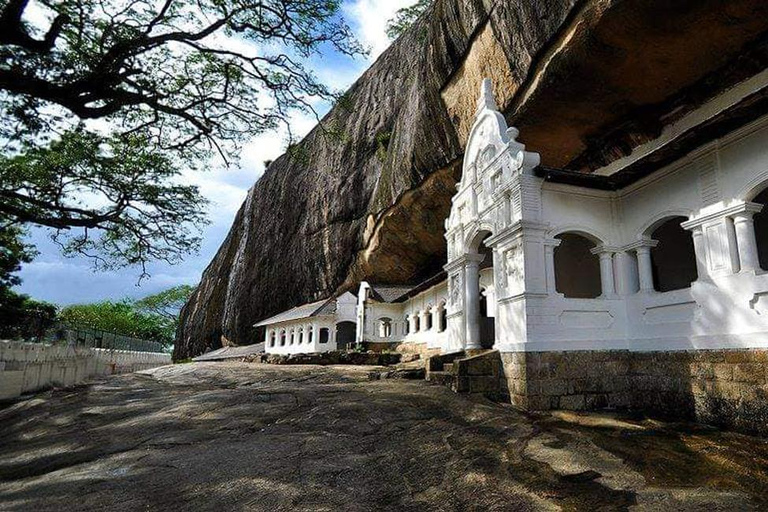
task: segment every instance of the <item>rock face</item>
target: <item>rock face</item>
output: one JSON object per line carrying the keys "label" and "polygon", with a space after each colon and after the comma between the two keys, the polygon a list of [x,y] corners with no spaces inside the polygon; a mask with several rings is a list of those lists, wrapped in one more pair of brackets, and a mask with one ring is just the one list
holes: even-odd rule
{"label": "rock face", "polygon": [[730,68],[728,73],[719,72],[748,47],[760,50],[741,67],[761,67],[761,39],[768,28],[768,6],[758,0],[679,2],[614,0],[533,2],[528,0],[436,0],[430,10],[380,57],[324,120],[334,136],[315,128],[291,154],[278,158],[251,189],[228,236],[183,311],[174,354],[178,360],[221,346],[223,340],[241,344],[258,342],[252,324],[284,309],[355,287],[362,278],[386,283],[410,281],[436,273],[445,261],[444,220],[448,215],[481,80],[491,76],[497,101],[511,124],[521,129],[520,140],[542,155],[543,164],[587,171],[623,155],[694,106],[711,97],[727,81],[742,79],[745,73]]}

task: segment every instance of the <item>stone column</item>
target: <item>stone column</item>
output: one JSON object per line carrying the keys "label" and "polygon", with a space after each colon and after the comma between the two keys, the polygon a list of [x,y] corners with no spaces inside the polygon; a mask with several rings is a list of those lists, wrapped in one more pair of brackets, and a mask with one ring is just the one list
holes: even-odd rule
{"label": "stone column", "polygon": [[440,322],[439,313],[439,306],[433,306],[430,311],[431,319],[432,330],[436,332],[440,332],[439,320]]}
{"label": "stone column", "polygon": [[556,286],[554,256],[554,249],[560,245],[561,241],[562,240],[556,239],[545,240],[544,246],[545,250],[545,261],[546,283],[548,295],[553,295],[557,293]]}
{"label": "stone column", "polygon": [[698,279],[707,279],[709,275],[706,253],[707,247],[703,229],[701,225],[691,228],[696,259]]}
{"label": "stone column", "polygon": [[464,310],[466,321],[466,342],[465,349],[469,350],[482,348],[480,337],[480,296],[479,281],[479,265],[484,256],[476,254],[466,256],[464,281],[465,285],[465,301]]}
{"label": "stone column", "polygon": [[613,253],[608,252],[604,252],[599,255],[600,259],[601,277],[603,293],[603,297],[613,297],[615,294],[615,287],[613,263]]}
{"label": "stone column", "polygon": [[637,292],[639,288],[637,280],[637,271],[635,270],[633,257],[627,251],[622,251],[614,254],[614,273],[616,280],[616,294],[624,296]]}
{"label": "stone column", "polygon": [[637,255],[638,263],[639,285],[639,292],[650,292],[654,291],[652,268],[650,253],[651,245],[645,245],[636,248],[635,250]]}
{"label": "stone column", "polygon": [[409,326],[409,334],[413,334],[417,332],[416,329],[416,321],[415,323],[416,318],[416,314],[412,314],[408,316]]}
{"label": "stone column", "polygon": [[591,252],[599,256],[602,291],[602,297],[606,298],[615,297],[615,288],[613,262],[613,251],[601,246],[594,248]]}
{"label": "stone column", "polygon": [[733,218],[736,234],[740,267],[740,272],[754,272],[760,268],[753,218],[754,212],[750,211],[746,211],[735,214]]}
{"label": "stone column", "polygon": [[427,327],[427,319],[430,314],[431,314],[429,310],[426,309],[422,311],[421,310],[420,329],[422,332],[426,332],[428,330]]}

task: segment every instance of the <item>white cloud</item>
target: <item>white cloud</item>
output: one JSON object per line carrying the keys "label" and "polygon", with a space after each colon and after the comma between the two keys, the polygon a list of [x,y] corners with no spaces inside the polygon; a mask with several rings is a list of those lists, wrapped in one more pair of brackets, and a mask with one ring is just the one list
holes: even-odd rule
{"label": "white cloud", "polygon": [[397,10],[414,4],[416,0],[354,0],[345,4],[343,9],[346,17],[359,40],[371,49],[370,61],[375,60],[391,43],[386,33],[386,25],[388,20],[392,18]]}

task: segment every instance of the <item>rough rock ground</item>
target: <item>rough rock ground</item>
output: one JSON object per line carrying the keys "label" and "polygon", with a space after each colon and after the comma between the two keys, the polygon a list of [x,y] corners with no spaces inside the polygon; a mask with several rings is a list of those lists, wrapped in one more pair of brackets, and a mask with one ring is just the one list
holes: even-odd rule
{"label": "rough rock ground", "polygon": [[507,406],[461,395],[422,381],[384,380],[368,382],[370,368],[273,366],[230,362],[179,365],[130,375],[116,376],[79,388],[46,392],[0,410],[0,510],[487,510],[765,510],[768,505],[768,441],[689,425],[675,425],[610,416],[557,413],[530,417]]}

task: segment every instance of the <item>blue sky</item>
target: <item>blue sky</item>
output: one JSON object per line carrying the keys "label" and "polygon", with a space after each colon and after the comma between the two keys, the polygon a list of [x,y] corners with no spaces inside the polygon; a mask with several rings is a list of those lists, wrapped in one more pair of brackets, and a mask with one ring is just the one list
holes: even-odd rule
{"label": "blue sky", "polygon": [[[260,177],[264,170],[263,161],[278,157],[284,150],[284,134],[271,133],[259,136],[246,145],[241,155],[239,168],[214,168],[207,172],[188,173],[185,178],[199,186],[202,192],[211,202],[208,212],[211,223],[203,233],[204,242],[198,255],[190,255],[180,264],[174,266],[156,263],[147,267],[151,277],[138,284],[139,269],[125,269],[118,272],[95,272],[87,258],[64,258],[45,230],[36,228],[30,235],[40,254],[33,262],[24,266],[20,274],[24,283],[17,289],[35,298],[63,305],[129,297],[137,298],[180,284],[195,284],[223,241],[248,190]],[[343,14],[361,42],[371,49],[370,57],[353,60],[337,54],[324,54],[313,59],[311,63],[317,76],[330,87],[345,90],[361,75],[389,44],[385,32],[385,24],[397,9],[412,4],[416,0],[346,0],[343,6]],[[308,132],[315,123],[311,117],[297,116],[292,125],[295,134],[302,135]],[[324,113],[326,105],[319,109]]]}

